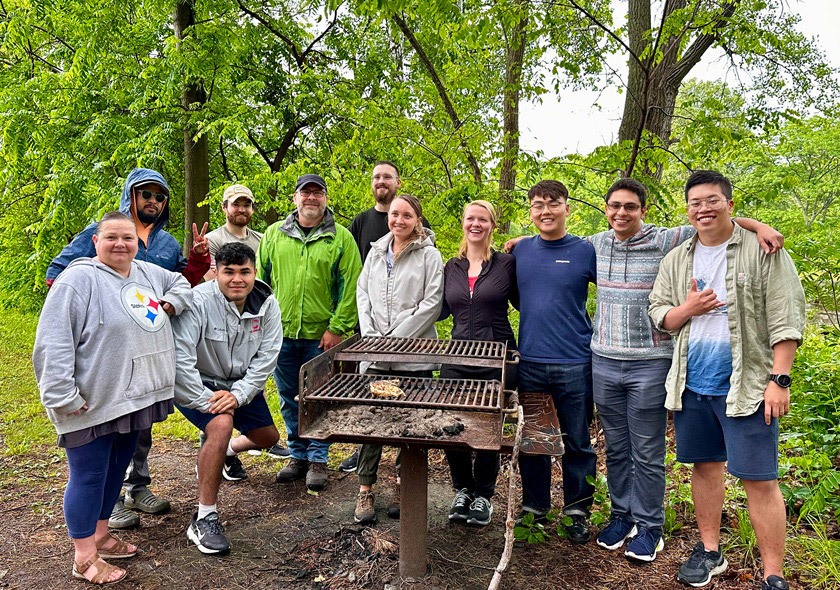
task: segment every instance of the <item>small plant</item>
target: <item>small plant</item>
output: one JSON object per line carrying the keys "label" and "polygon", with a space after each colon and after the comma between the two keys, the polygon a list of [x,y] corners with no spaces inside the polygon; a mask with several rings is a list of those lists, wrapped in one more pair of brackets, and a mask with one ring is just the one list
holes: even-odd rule
{"label": "small plant", "polygon": [[611,503],[609,499],[607,480],[606,475],[599,473],[595,477],[587,476],[586,481],[595,488],[593,495],[593,508],[590,517],[591,523],[595,526],[601,526],[609,521],[611,512]]}
{"label": "small plant", "polygon": [[[526,512],[519,523],[514,527],[514,538],[518,541],[524,541],[530,544],[542,543],[547,541],[549,535],[544,524],[538,522],[534,514],[530,512]],[[556,515],[551,511],[546,514],[545,520],[550,523],[556,520]]]}

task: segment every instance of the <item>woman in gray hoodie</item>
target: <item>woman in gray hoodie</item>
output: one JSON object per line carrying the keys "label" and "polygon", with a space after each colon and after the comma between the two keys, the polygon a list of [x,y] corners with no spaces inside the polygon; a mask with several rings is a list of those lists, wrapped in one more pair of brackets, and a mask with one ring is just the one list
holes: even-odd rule
{"label": "woman in gray hoodie", "polygon": [[[389,233],[374,243],[358,280],[356,294],[361,335],[415,338],[437,338],[435,324],[443,303],[443,266],[441,254],[434,246],[434,233],[422,226],[422,208],[418,199],[410,195],[400,195],[391,202],[388,217]],[[371,489],[377,478],[377,472],[382,450],[381,446],[364,444],[360,449],[358,467],[360,490],[354,515],[355,522],[364,524],[376,522],[375,497]],[[361,373],[385,375],[395,374],[412,377],[431,377],[435,365],[384,363],[361,363]],[[399,518],[399,476],[395,495],[388,507],[388,516]]]}
{"label": "woman in gray hoodie", "polygon": [[73,575],[97,584],[114,583],[124,578],[127,572],[106,562],[101,558],[121,559],[135,556],[137,547],[111,536],[107,521],[119,495],[123,477],[136,446],[138,432],[172,413],[175,376],[175,352],[169,316],[177,314],[189,306],[193,298],[188,281],[181,275],[135,259],[139,244],[134,222],[122,212],[105,213],[93,238],[97,256],[74,260],[55,281],[44,303],[36,334],[33,362],[42,402],[58,434],[58,445],[66,449],[70,476],[64,497],[64,515],[75,550]]}

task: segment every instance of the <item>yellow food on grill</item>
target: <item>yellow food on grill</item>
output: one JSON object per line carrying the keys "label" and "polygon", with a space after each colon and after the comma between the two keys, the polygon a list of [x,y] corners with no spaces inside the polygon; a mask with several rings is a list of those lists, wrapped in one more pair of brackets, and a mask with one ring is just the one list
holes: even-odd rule
{"label": "yellow food on grill", "polygon": [[400,380],[396,379],[390,379],[388,380],[382,380],[374,381],[369,384],[371,393],[373,396],[381,398],[396,398],[405,396],[405,392],[399,387]]}

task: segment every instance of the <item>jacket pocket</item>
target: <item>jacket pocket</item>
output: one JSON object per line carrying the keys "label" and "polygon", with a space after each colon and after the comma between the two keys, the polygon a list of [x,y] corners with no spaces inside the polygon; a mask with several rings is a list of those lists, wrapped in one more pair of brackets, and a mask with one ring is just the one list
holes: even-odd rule
{"label": "jacket pocket", "polygon": [[173,389],[175,381],[175,357],[174,350],[170,349],[136,357],[132,361],[132,369],[131,378],[125,393],[126,397],[130,399],[137,399],[167,389]]}

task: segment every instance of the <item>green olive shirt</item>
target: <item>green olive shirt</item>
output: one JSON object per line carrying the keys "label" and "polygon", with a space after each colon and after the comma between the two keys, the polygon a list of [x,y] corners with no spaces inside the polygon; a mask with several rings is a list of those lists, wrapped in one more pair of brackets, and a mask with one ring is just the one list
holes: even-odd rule
{"label": "green olive shirt", "polygon": [[[773,365],[773,346],[781,341],[794,340],[801,344],[805,321],[805,295],[792,259],[784,249],[770,256],[761,249],[756,235],[735,225],[733,234],[728,243],[726,281],[728,296],[728,318],[732,356],[732,372],[726,402],[728,416],[735,417],[752,415],[761,404]],[[666,254],[661,264],[650,298],[649,314],[656,328],[662,330],[664,319],[668,311],[684,302],[691,287],[694,250],[697,236]],[[676,411],[682,410],[682,395],[685,388],[688,346],[691,323],[691,319],[679,329],[672,332],[676,339],[671,367],[666,382],[666,408]]]}

